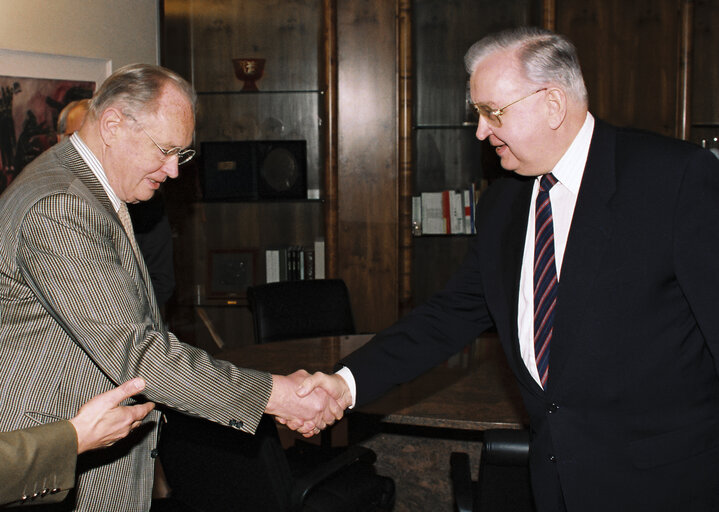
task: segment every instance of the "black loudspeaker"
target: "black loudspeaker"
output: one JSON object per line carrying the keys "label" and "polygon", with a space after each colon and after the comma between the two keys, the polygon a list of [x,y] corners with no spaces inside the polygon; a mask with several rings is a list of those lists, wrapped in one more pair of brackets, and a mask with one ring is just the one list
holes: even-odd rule
{"label": "black loudspeaker", "polygon": [[307,198],[307,171],[306,140],[294,140],[292,141],[255,141],[255,151],[257,166],[257,175],[258,193],[260,198],[271,199],[280,198],[302,199]]}
{"label": "black loudspeaker", "polygon": [[205,200],[214,200],[237,201],[259,199],[304,199],[307,195],[307,173],[306,140],[287,140],[285,141],[244,141],[202,142],[202,154],[204,163],[202,181]]}

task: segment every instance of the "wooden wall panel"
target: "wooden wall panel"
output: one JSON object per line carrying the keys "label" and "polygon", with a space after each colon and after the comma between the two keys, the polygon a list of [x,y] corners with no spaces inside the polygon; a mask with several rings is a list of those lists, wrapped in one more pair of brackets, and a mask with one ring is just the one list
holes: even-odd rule
{"label": "wooden wall panel", "polygon": [[623,0],[556,0],[556,31],[567,35],[577,47],[589,93],[590,112],[617,125],[641,128],[673,136],[676,125],[677,80],[680,30],[681,26],[680,0],[637,0],[630,2]]}
{"label": "wooden wall panel", "polygon": [[[715,0],[693,0],[694,25],[692,46],[693,54],[691,73],[691,115],[690,140],[700,143],[702,139],[707,140],[709,146],[719,149],[719,29],[719,3]],[[714,142],[714,138],[718,138],[718,142]]]}
{"label": "wooden wall panel", "polygon": [[536,2],[532,0],[505,0],[501,2],[482,0],[414,0],[412,4],[414,51],[417,124],[432,125],[456,125],[473,118],[467,104],[467,91],[463,84],[468,80],[464,64],[464,55],[472,44],[488,34],[511,27],[538,23],[534,10]]}
{"label": "wooden wall panel", "polygon": [[191,80],[191,73],[192,51],[190,39],[191,34],[190,11],[192,0],[161,0],[161,59],[160,64],[178,73],[187,80]]}
{"label": "wooden wall panel", "polygon": [[257,84],[263,90],[317,89],[318,79],[317,69],[321,18],[320,0],[270,0],[249,2],[232,0],[192,0],[192,39],[194,49],[193,72],[194,84],[198,91],[213,91],[240,90],[243,84],[234,76],[232,59],[240,57],[260,57],[266,59],[264,76]]}
{"label": "wooden wall panel", "polygon": [[719,33],[719,3],[715,0],[694,0],[694,30],[692,78],[693,88],[692,120],[697,123],[712,123],[719,124]]}
{"label": "wooden wall panel", "polygon": [[[493,150],[482,152],[487,146],[476,139],[476,116],[467,103],[467,75],[464,64],[464,55],[473,43],[490,33],[511,27],[539,23],[539,3],[532,0],[506,0],[500,3],[483,0],[414,0],[412,4],[415,96],[415,141],[413,171],[413,195],[450,189],[461,190],[484,179],[496,177],[497,158]],[[410,305],[417,306],[443,287],[459,266],[465,257],[471,238],[463,236],[426,236],[413,239],[411,256],[412,270]],[[400,228],[409,231],[409,222]]]}
{"label": "wooden wall panel", "polygon": [[338,227],[339,276],[346,281],[350,292],[358,331],[376,331],[389,325],[397,318],[397,244],[398,214],[397,191],[397,138],[396,123],[397,107],[395,2],[383,0],[338,0],[338,126],[339,130]]}

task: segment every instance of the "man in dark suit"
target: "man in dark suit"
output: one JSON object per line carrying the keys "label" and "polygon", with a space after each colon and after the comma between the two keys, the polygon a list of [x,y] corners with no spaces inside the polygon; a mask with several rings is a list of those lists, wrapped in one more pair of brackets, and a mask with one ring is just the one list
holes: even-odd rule
{"label": "man in dark suit", "polygon": [[366,403],[393,386],[406,381],[449,357],[489,327],[495,326],[521,390],[531,423],[530,471],[538,511],[604,512],[609,510],[694,511],[719,510],[719,161],[709,152],[689,143],[642,132],[612,127],[588,114],[586,92],[574,46],[564,38],[543,30],[519,29],[489,36],[475,44],[466,55],[472,101],[479,114],[477,138],[489,141],[511,176],[499,180],[479,198],[476,238],[462,267],[441,292],[341,362],[345,366],[332,376],[317,374],[303,384],[303,393],[320,384],[344,403]]}
{"label": "man in dark suit", "polygon": [[[306,373],[281,376],[235,366],[179,341],[164,325],[146,266],[135,240],[126,204],[150,199],[165,179],[178,177],[179,165],[195,154],[189,147],[194,132],[196,97],[191,85],[175,73],[157,66],[138,64],[119,69],[105,81],[92,100],[83,125],[68,139],[57,144],[31,163],[0,197],[0,417],[0,430],[24,428],[71,417],[86,400],[132,377],[142,376],[147,384],[144,394],[147,399],[252,434],[264,412],[289,419],[306,434],[342,416],[323,392],[300,402],[294,391]],[[145,511],[150,507],[159,414],[153,410],[138,429],[114,447],[79,456],[76,498],[62,504],[67,509],[103,512],[110,510]]]}
{"label": "man in dark suit", "polygon": [[127,435],[131,430],[139,426],[142,419],[153,409],[154,404],[149,402],[128,406],[119,406],[121,402],[143,391],[145,384],[144,379],[136,378],[114,389],[97,396],[81,407],[76,416],[68,420],[61,420],[23,429],[0,433],[0,458],[3,462],[0,466],[0,506],[20,504],[43,504],[56,503],[65,499],[74,485],[77,455],[95,449],[110,446]]}

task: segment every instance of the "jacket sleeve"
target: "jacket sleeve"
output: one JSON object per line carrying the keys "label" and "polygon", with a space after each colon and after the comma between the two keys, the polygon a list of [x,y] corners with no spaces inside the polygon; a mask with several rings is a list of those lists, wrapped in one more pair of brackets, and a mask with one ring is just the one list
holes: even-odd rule
{"label": "jacket sleeve", "polygon": [[66,498],[75,481],[75,472],[77,453],[77,438],[75,430],[70,422],[64,420],[35,427],[0,433],[0,492],[0,505],[14,505],[56,503]]}
{"label": "jacket sleeve", "polygon": [[435,294],[425,303],[417,307],[398,322],[381,332],[366,344],[340,361],[338,366],[346,366],[352,373],[357,388],[356,405],[363,405],[375,399],[393,387],[408,381],[449,358],[491,326],[492,322],[486,303],[482,285],[477,244],[475,239],[462,266],[453,276],[443,290]]}
{"label": "jacket sleeve", "polygon": [[173,334],[167,331],[160,317],[143,262],[137,260],[122,226],[109,212],[98,210],[81,197],[68,193],[59,193],[41,199],[29,209],[22,221],[17,259],[19,267],[25,269],[24,280],[32,285],[67,328],[97,368],[116,385],[137,376],[145,378],[147,386],[143,394],[150,400],[252,433],[259,423],[272,390],[272,379],[269,373],[236,367],[225,361],[216,360],[204,351],[180,342]]}

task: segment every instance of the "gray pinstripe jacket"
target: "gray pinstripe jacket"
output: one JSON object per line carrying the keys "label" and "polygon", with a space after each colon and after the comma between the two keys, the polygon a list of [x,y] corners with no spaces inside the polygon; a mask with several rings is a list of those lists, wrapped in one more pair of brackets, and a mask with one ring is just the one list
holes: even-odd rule
{"label": "gray pinstripe jacket", "polygon": [[[254,432],[272,390],[270,374],[236,367],[183,343],[167,331],[161,319],[144,261],[136,260],[130,243],[103,188],[68,140],[51,148],[25,169],[0,198],[0,431],[22,428],[73,416],[84,401],[134,376],[143,376],[148,383],[144,395],[150,400],[249,432]],[[156,442],[159,414],[153,411],[132,435],[110,448],[79,456],[76,511],[136,511],[149,510],[154,469],[150,453]]]}

